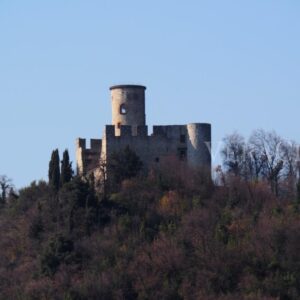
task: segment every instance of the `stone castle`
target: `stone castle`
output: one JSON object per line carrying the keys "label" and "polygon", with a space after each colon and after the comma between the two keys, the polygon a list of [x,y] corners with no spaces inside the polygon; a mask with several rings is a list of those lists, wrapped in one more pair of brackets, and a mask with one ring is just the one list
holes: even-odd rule
{"label": "stone castle", "polygon": [[76,149],[77,171],[79,175],[85,175],[92,172],[99,174],[102,163],[109,166],[110,155],[123,149],[128,146],[138,155],[143,163],[144,168],[148,170],[159,167],[161,163],[169,158],[184,162],[192,168],[202,168],[211,171],[211,125],[206,123],[194,123],[183,125],[153,126],[153,133],[148,136],[148,128],[146,124],[145,105],[145,93],[146,87],[139,85],[117,85],[111,87],[112,115],[112,125],[106,125],[102,139],[91,139],[89,148],[86,147],[86,139],[78,138],[76,142]]}

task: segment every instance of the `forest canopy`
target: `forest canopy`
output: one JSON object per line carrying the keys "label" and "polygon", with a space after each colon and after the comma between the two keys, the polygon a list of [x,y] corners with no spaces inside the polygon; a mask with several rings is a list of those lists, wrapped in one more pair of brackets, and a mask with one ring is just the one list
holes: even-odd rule
{"label": "forest canopy", "polygon": [[299,148],[296,143],[286,141],[275,133],[256,130],[248,140],[237,133],[225,136],[222,151],[223,165],[216,168],[213,181],[202,168],[190,169],[181,162],[172,161],[161,168],[145,173],[140,160],[130,148],[114,154],[113,168],[115,172],[112,182],[97,182],[93,176],[79,177],[74,174],[67,149],[61,162],[58,150],[53,151],[49,164],[49,181],[34,182],[19,191],[15,190],[11,180],[5,176],[0,176],[0,226],[1,230],[0,247],[0,299],[198,299],[212,300],[217,299],[300,299],[300,213]]}

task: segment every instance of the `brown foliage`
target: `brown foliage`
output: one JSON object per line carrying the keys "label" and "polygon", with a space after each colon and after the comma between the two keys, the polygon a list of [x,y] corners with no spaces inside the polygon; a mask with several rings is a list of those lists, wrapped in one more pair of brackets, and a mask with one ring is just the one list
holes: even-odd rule
{"label": "brown foliage", "polygon": [[[44,184],[35,184],[25,190],[16,202],[0,213],[0,279],[1,299],[173,299],[224,299],[266,299],[300,299],[300,212],[293,198],[276,196],[271,190],[268,181],[249,181],[231,174],[225,174],[224,186],[214,186],[203,172],[178,168],[183,172],[168,174],[164,171],[153,171],[149,177],[128,179],[122,182],[119,191],[104,198],[97,199],[88,184],[74,179],[62,189],[57,202]],[[73,228],[69,228],[70,218]]]}

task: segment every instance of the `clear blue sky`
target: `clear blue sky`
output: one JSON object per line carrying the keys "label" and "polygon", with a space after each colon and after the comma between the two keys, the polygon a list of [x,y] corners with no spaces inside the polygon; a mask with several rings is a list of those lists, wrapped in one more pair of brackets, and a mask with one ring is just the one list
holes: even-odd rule
{"label": "clear blue sky", "polygon": [[104,125],[111,123],[109,85],[123,83],[134,83],[147,85],[147,124],[182,124],[192,122],[212,122],[215,151],[218,143],[224,136],[236,130],[247,136],[255,128],[274,129],[282,136],[300,142],[299,118],[300,108],[300,0],[294,0],[145,0],[0,0],[0,123],[1,133],[0,156],[0,173],[11,177],[17,187],[21,187],[36,179],[46,178],[51,151],[58,147],[61,151],[68,148],[74,161],[75,137],[100,138]]}

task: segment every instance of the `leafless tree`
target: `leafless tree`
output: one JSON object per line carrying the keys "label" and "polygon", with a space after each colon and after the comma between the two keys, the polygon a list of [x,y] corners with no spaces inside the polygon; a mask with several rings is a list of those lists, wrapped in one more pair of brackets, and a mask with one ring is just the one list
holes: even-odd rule
{"label": "leafless tree", "polygon": [[297,187],[299,183],[299,146],[293,141],[287,141],[282,144],[283,158],[285,162],[284,165],[283,173],[286,190],[288,192],[295,197],[296,197],[297,191]]}
{"label": "leafless tree", "polygon": [[232,174],[241,178],[247,181],[253,181],[266,180],[270,185],[271,189],[277,197],[279,194],[279,187],[281,192],[287,192],[295,194],[298,181],[300,192],[300,167],[299,158],[300,154],[298,145],[292,141],[286,141],[273,131],[269,132],[262,130],[255,130],[246,143],[244,137],[237,133],[230,134],[224,138],[224,146],[221,152],[224,167],[228,174]]}
{"label": "leafless tree", "polygon": [[248,177],[246,178],[253,180],[257,182],[262,176],[262,172],[265,162],[266,159],[264,155],[255,151],[255,150],[251,144],[247,145],[245,160],[246,158],[246,168]]}
{"label": "leafless tree", "polygon": [[289,142],[284,142],[282,145],[283,157],[286,163],[285,164],[285,175],[287,178],[291,178],[296,179],[299,165],[298,158],[298,153],[299,149],[295,141],[291,141]]}
{"label": "leafless tree", "polygon": [[8,193],[12,187],[12,183],[11,179],[10,179],[6,176],[5,175],[1,175],[0,178],[0,185],[1,193],[0,202],[1,204],[5,204],[6,202]]}
{"label": "leafless tree", "polygon": [[232,134],[227,136],[223,139],[224,145],[223,150],[222,148],[221,153],[223,160],[224,166],[226,167],[227,171],[235,175],[235,176],[239,176],[243,174],[245,163],[245,154],[246,144],[243,136],[242,136],[236,132]]}
{"label": "leafless tree", "polygon": [[256,130],[251,136],[249,140],[249,146],[251,150],[252,156],[256,165],[260,171],[263,178],[267,179],[270,184],[272,191],[278,196],[279,180],[282,175],[285,167],[284,153],[283,148],[284,140],[278,135],[274,132],[267,132],[263,130]]}

